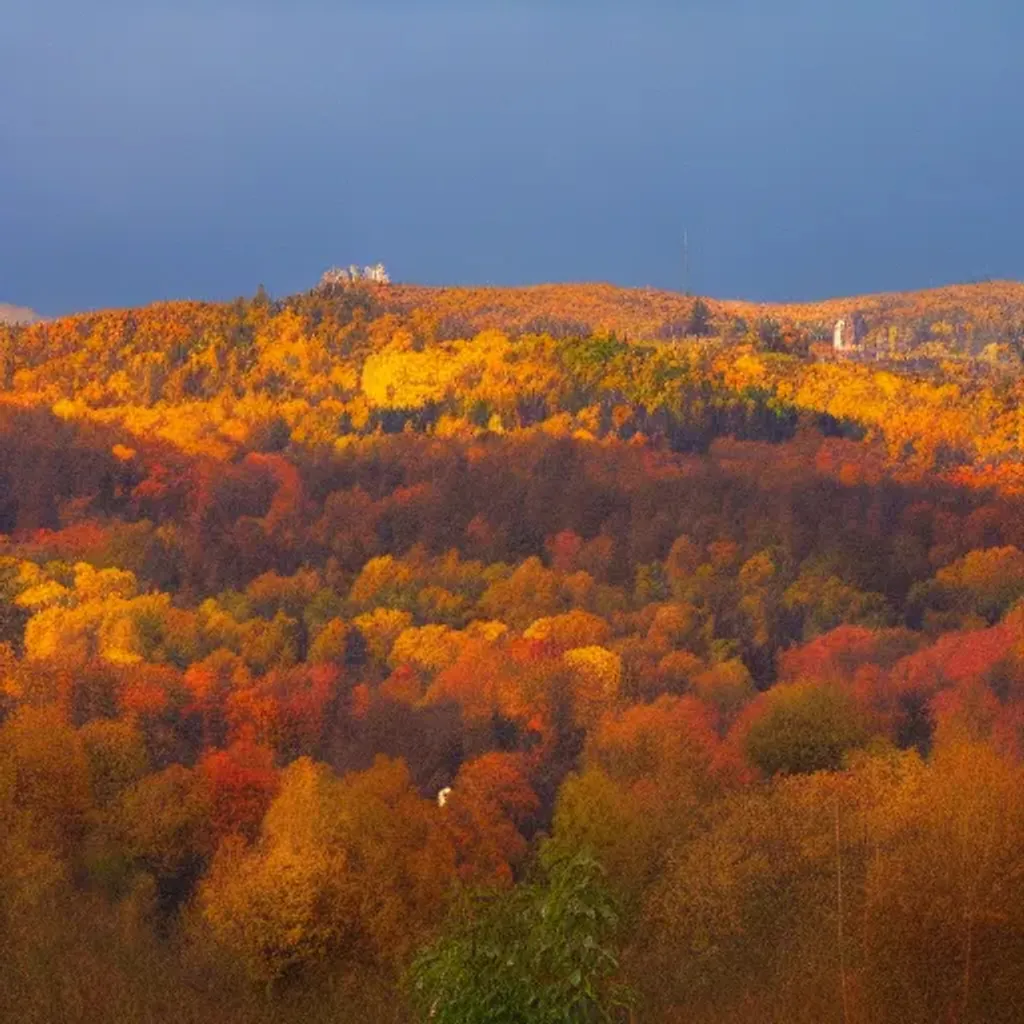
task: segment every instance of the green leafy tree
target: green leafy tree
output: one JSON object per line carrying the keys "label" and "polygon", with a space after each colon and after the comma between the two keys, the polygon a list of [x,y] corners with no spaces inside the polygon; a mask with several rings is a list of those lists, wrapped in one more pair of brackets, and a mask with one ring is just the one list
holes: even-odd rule
{"label": "green leafy tree", "polygon": [[744,746],[747,757],[767,778],[779,773],[794,774],[840,769],[846,752],[866,744],[869,735],[863,715],[851,696],[838,688],[806,682],[776,686],[751,707],[751,719],[747,727]]}
{"label": "green leafy tree", "polygon": [[410,988],[421,1019],[443,1024],[586,1024],[615,1021],[628,1004],[628,993],[614,982],[619,969],[614,943],[619,920],[596,860],[583,851],[567,858],[549,844],[541,855],[544,876],[541,881],[461,903],[442,937],[415,960],[410,971]]}

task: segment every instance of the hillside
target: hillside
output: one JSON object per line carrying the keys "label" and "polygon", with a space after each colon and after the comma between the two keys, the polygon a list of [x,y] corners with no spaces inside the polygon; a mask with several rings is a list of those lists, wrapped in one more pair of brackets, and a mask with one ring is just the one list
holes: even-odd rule
{"label": "hillside", "polygon": [[[224,1024],[420,1024],[490,1020],[618,1020],[626,1003],[644,1024],[814,1024],[837,1019],[844,997],[849,1024],[926,1024],[949,1019],[1016,1024],[1024,983],[1024,749],[1024,382],[1013,334],[1021,286],[996,284],[796,307],[758,307],[596,285],[477,290],[341,284],[274,301],[263,293],[231,303],[175,302],[0,328],[0,1020]],[[815,340],[834,315],[864,317],[865,350],[848,359]]]}
{"label": "hillside", "polygon": [[[593,331],[611,331],[634,338],[648,339],[675,334],[690,316],[693,300],[679,293],[645,289],[627,289],[604,284],[569,284],[511,288],[430,288],[415,286],[394,286],[388,306],[406,312],[417,308],[458,325],[461,318],[477,330],[489,327],[515,331],[546,321],[584,324]],[[925,336],[934,325],[947,325],[963,344],[974,339],[981,344],[1004,339],[1009,331],[1024,324],[1024,282],[992,282],[951,286],[924,291],[858,296],[805,304],[758,304],[742,301],[705,299],[715,321],[723,326],[737,317],[751,324],[766,318],[807,328],[818,327],[829,334],[836,320],[858,314],[870,327],[893,327],[911,338],[916,331]]]}
{"label": "hillside", "polygon": [[[293,443],[345,444],[345,437],[408,428],[431,432],[460,421],[503,429],[528,427],[554,417],[574,430],[606,430],[614,405],[630,406],[634,413],[612,432],[624,437],[640,431],[676,450],[704,450],[719,435],[768,440],[808,415],[864,437],[894,474],[937,470],[963,480],[1020,487],[1022,448],[1020,323],[1024,323],[1024,285],[992,283],[897,295],[870,296],[805,306],[755,306],[603,285],[553,285],[516,289],[427,288],[411,286],[331,286],[273,302],[264,296],[232,303],[172,302],[139,309],[102,311],[0,331],[0,382],[10,397],[35,402],[72,402],[66,414],[114,422],[222,457],[259,444],[268,430],[286,431]],[[862,359],[834,360],[830,325],[840,316],[859,318]]]}

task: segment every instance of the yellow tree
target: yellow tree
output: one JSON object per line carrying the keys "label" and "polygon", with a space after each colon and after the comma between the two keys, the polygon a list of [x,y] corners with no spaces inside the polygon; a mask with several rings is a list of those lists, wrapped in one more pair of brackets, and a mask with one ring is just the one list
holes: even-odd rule
{"label": "yellow tree", "polygon": [[89,760],[81,736],[70,726],[58,708],[25,706],[18,709],[0,728],[0,762],[9,782],[9,794],[13,806],[28,828],[36,843],[67,857],[72,853],[84,835],[92,803]]}
{"label": "yellow tree", "polygon": [[570,673],[570,685],[575,717],[578,724],[585,727],[593,725],[603,712],[611,709],[617,701],[622,678],[622,663],[619,655],[600,646],[593,645],[569,650],[563,656],[563,661]]}
{"label": "yellow tree", "polygon": [[380,758],[369,771],[336,780],[327,767],[302,757],[283,773],[279,792],[265,816],[259,840],[250,851],[233,842],[223,847],[200,891],[200,910],[214,937],[242,961],[254,977],[270,984],[294,971],[311,968],[331,959],[373,960],[386,964],[396,961],[438,921],[446,891],[454,875],[454,852],[440,830],[437,805],[416,795],[404,763]]}
{"label": "yellow tree", "polygon": [[966,1022],[1012,1021],[1019,1018],[1019,997],[1024,981],[1024,903],[1019,882],[1024,875],[1024,774],[1020,766],[1000,758],[988,745],[956,741],[938,750],[931,765],[920,765],[878,804],[870,821],[873,853],[868,871],[864,925],[869,992],[885,1018],[910,1022],[949,1019]]}

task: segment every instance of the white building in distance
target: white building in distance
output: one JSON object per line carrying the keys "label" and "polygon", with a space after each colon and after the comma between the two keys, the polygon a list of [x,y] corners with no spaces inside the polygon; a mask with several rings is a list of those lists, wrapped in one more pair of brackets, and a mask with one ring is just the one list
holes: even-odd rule
{"label": "white building in distance", "polygon": [[846,350],[845,332],[846,324],[845,319],[841,319],[834,325],[833,346],[834,351],[840,352]]}
{"label": "white building in distance", "polygon": [[383,263],[378,263],[360,268],[354,264],[346,268],[332,267],[323,274],[320,281],[320,287],[345,286],[362,281],[373,284],[386,285],[391,282]]}
{"label": "white building in distance", "polygon": [[833,351],[838,352],[849,352],[860,351],[858,324],[856,317],[849,319],[845,318],[838,320],[834,327],[833,338]]}

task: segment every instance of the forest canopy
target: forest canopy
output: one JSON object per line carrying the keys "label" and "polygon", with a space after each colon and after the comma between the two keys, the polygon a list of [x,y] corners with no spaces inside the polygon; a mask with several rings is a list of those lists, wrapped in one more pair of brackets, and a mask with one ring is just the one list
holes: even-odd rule
{"label": "forest canopy", "polygon": [[[287,298],[168,304],[0,328],[0,1006],[0,1017],[30,1021],[545,1021],[1017,1022],[1024,979],[1024,431],[1020,339],[1024,289],[1007,283],[801,307],[759,307],[592,286],[514,290],[426,289],[347,280]],[[858,350],[836,355],[829,342],[835,317],[861,318]]]}

